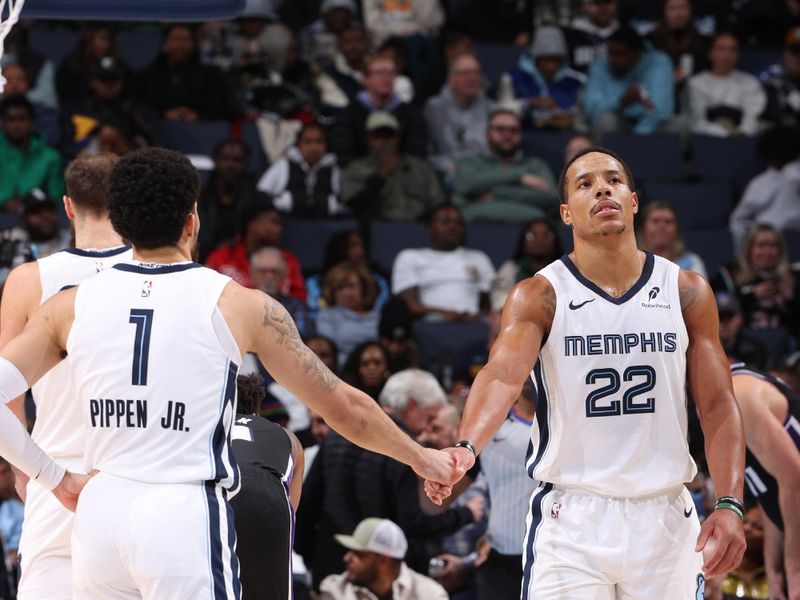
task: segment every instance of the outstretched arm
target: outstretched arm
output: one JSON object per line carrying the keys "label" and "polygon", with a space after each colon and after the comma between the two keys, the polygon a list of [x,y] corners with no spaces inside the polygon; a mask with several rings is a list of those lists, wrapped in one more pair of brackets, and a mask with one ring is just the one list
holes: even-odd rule
{"label": "outstretched arm", "polygon": [[452,475],[452,459],[445,453],[423,448],[397,427],[374,400],[362,392],[339,380],[302,341],[292,319],[281,304],[262,292],[229,285],[226,289],[220,304],[223,314],[241,314],[246,327],[242,334],[247,343],[241,350],[255,352],[272,376],[310,408],[321,415],[331,427],[352,442],[366,449],[383,454],[409,465],[422,477],[449,483]]}
{"label": "outstretched arm", "polygon": [[[715,300],[711,289],[702,277],[693,272],[681,271],[679,278],[679,291],[682,311],[689,338],[687,353],[687,375],[689,387],[696,404],[705,439],[705,447],[707,459],[717,497],[730,496],[741,499],[743,492],[744,461],[745,447],[742,420],[733,392],[728,362],[719,340],[719,323]],[[745,550],[744,532],[741,520],[730,509],[715,510],[703,523],[696,550],[702,551],[712,536],[716,543],[715,549],[704,558],[704,571],[707,578],[726,573],[738,566]]]}
{"label": "outstretched arm", "polygon": [[[784,561],[789,600],[800,600],[800,494],[800,454],[790,436],[770,409],[770,405],[785,402],[780,393],[773,385],[754,377],[742,374],[733,378],[735,394],[743,416],[747,445],[758,460],[778,482],[780,511],[784,522]],[[765,555],[771,549],[765,543]],[[774,565],[767,563],[768,570]]]}
{"label": "outstretched arm", "polygon": [[[519,396],[522,386],[533,368],[543,340],[551,325],[556,306],[555,292],[549,282],[540,275],[519,283],[510,293],[503,310],[500,332],[491,350],[488,362],[476,377],[467,400],[457,439],[471,441],[478,453],[487,444],[507,416],[510,409]],[[474,457],[470,451],[464,448],[449,449],[456,459],[456,482],[474,463]],[[451,493],[451,486],[439,486],[426,482],[426,492],[433,502],[438,504]]]}

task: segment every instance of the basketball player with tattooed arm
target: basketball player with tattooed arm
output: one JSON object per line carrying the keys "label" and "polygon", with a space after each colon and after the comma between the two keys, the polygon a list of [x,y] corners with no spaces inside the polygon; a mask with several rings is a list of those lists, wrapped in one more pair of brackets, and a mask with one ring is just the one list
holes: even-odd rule
{"label": "basketball player with tattooed arm", "polygon": [[[223,275],[192,262],[200,225],[197,211],[198,179],[194,168],[182,154],[154,147],[121,157],[110,174],[109,212],[113,228],[133,245],[133,261],[118,264],[49,299],[30,319],[24,331],[0,350],[0,454],[76,510],[72,537],[73,599],[239,599],[241,594],[231,509],[227,498],[239,486],[239,473],[231,448],[231,428],[235,419],[237,370],[245,352],[255,352],[274,378],[352,442],[409,464],[420,476],[442,482],[450,481],[455,461],[450,454],[421,447],[400,430],[370,397],[338,380],[303,343],[292,320],[281,305],[262,292],[244,288]],[[83,469],[99,471],[91,479],[67,473],[33,442],[5,403],[21,394],[67,354],[75,395],[62,401],[79,403],[86,431]]]}
{"label": "basketball player with tattooed arm", "polygon": [[[477,377],[467,402],[456,446],[449,450],[457,460],[456,477],[472,466],[475,456],[499,428],[527,376],[532,375],[539,396],[527,465],[530,476],[541,482],[532,496],[523,551],[522,600],[694,599],[703,597],[704,579],[737,567],[745,549],[742,519],[744,440],[741,417],[733,393],[728,364],[718,338],[718,321],[714,296],[703,278],[661,258],[637,250],[632,221],[639,205],[631,172],[617,155],[596,146],[580,152],[568,163],[559,181],[562,220],[573,230],[574,251],[518,284],[505,303],[500,331],[487,364]],[[693,479],[696,469],[687,449],[686,383],[696,402],[705,437],[707,458],[718,499],[715,509],[701,527],[685,484]],[[426,481],[426,493],[437,503],[449,494],[451,487]]]}

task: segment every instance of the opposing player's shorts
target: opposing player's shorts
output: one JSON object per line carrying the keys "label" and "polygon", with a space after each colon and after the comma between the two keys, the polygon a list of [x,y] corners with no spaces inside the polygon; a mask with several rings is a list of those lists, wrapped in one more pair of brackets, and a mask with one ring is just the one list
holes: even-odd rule
{"label": "opposing player's shorts", "polygon": [[284,485],[277,476],[261,468],[243,465],[241,469],[241,489],[231,502],[234,511],[237,534],[237,555],[240,561],[243,595],[246,600],[287,600],[292,598],[291,552],[293,540],[293,514]]}
{"label": "opposing player's shorts", "polygon": [[522,600],[703,600],[704,581],[701,571],[702,555],[694,551],[700,526],[690,493],[683,486],[663,495],[633,499],[604,497],[580,490],[559,488],[544,482],[534,491],[527,519],[527,534],[524,542]]}
{"label": "opposing player's shorts", "polygon": [[[63,506],[52,493],[34,481],[27,484],[23,526],[19,546],[21,576],[16,597],[20,600],[69,600],[72,596],[71,536],[74,514]],[[57,462],[73,472],[82,472],[83,463],[82,458],[58,458]]]}
{"label": "opposing player's shorts", "polygon": [[127,599],[162,600],[239,600],[241,596],[238,562],[235,553],[235,534],[232,511],[221,488],[214,483],[150,484],[117,477],[101,472],[88,483],[79,498],[72,538],[73,560],[73,596],[75,600]]}

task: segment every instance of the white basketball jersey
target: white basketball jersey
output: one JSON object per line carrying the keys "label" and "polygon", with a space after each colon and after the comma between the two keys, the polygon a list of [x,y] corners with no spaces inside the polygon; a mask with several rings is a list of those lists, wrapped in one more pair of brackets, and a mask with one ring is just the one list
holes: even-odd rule
{"label": "white basketball jersey", "polygon": [[[50,455],[56,458],[73,458],[82,456],[85,443],[85,429],[72,385],[67,358],[44,375],[31,389],[37,412],[32,437]],[[86,279],[120,262],[132,260],[132,251],[127,245],[103,250],[68,248],[37,261],[42,292],[41,304],[61,290],[76,286]]]}
{"label": "white basketball jersey", "polygon": [[641,277],[633,287],[620,298],[614,298],[583,276],[567,256],[539,271],[554,287],[557,303],[552,326],[532,376],[538,392],[536,419],[532,431],[532,452],[526,465],[532,478],[558,485],[582,488],[601,495],[631,497],[654,494],[691,480],[697,470],[687,448],[686,355],[688,336],[681,312],[678,285],[679,266],[648,253]]}
{"label": "white basketball jersey", "polygon": [[239,475],[230,446],[230,432],[236,413],[237,372],[242,356],[218,306],[219,297],[230,278],[196,263],[152,264],[120,264],[79,285],[75,303],[75,319],[66,343],[87,429],[85,467],[125,478],[152,483],[218,482],[229,489],[238,487]]}

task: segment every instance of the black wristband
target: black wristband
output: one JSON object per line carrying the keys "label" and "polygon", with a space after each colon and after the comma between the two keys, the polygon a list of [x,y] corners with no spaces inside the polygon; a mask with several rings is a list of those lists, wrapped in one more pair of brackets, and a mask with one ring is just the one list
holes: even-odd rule
{"label": "black wristband", "polygon": [[477,457],[477,452],[474,446],[470,441],[466,440],[460,440],[454,444],[454,447],[459,448],[459,447],[468,449],[472,453],[474,457]]}
{"label": "black wristband", "polygon": [[715,506],[721,503],[728,503],[733,505],[739,509],[743,515],[744,511],[744,506],[742,501],[735,497],[729,496],[722,496],[717,499]]}

